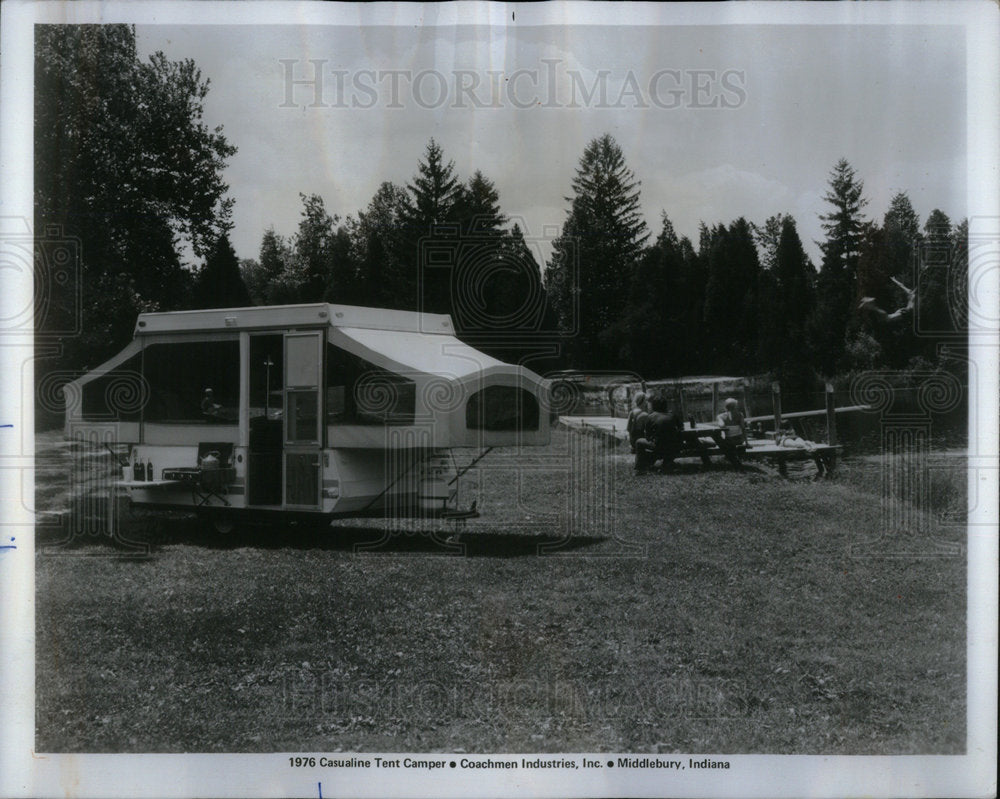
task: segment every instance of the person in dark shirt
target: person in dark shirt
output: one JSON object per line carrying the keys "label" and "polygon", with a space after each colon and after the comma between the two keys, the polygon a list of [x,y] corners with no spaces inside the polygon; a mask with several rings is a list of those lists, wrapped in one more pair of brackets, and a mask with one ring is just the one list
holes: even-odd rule
{"label": "person in dark shirt", "polygon": [[636,440],[636,453],[635,468],[638,473],[642,473],[653,467],[657,461],[662,460],[662,467],[665,471],[671,467],[681,448],[682,440],[681,432],[683,423],[678,413],[670,410],[667,400],[663,397],[657,397],[652,400],[653,412],[645,418],[644,436]]}

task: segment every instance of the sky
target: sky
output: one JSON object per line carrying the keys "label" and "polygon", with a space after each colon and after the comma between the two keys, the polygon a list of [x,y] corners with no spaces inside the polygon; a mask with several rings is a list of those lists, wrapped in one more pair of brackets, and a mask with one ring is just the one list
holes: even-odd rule
{"label": "sky", "polygon": [[232,242],[240,258],[256,257],[266,228],[288,236],[296,231],[302,208],[299,193],[321,195],[328,211],[343,218],[364,209],[381,182],[410,183],[432,136],[464,180],[478,169],[495,182],[505,214],[518,221],[543,258],[566,216],[572,179],[587,142],[607,132],[614,136],[641,185],[641,205],[653,238],[665,211],[679,233],[697,241],[699,223],[728,223],[741,216],[759,224],[776,212],[794,215],[808,253],[818,263],[829,171],[845,157],[864,182],[868,216],[881,220],[894,193],[906,191],[922,221],[937,207],[956,221],[966,216],[966,58],[963,28],[943,25],[630,25],[624,12],[621,25],[493,26],[137,25],[140,54],[161,50],[171,59],[193,58],[210,84],[203,120],[239,148],[224,172],[235,202]]}

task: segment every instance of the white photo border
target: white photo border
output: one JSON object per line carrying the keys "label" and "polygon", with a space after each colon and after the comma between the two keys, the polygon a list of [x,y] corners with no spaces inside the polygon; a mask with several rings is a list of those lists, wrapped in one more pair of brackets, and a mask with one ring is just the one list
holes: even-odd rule
{"label": "white photo border", "polygon": [[[970,515],[968,542],[968,701],[967,754],[960,756],[903,756],[883,757],[726,755],[732,766],[727,772],[677,772],[667,785],[656,772],[633,770],[531,772],[448,769],[417,778],[416,773],[334,770],[320,776],[289,771],[286,753],[250,755],[60,754],[34,752],[34,569],[33,520],[29,511],[9,499],[32,487],[33,395],[31,383],[6,382],[0,397],[0,422],[16,420],[16,427],[0,430],[3,528],[16,532],[17,548],[0,554],[0,794],[7,796],[318,796],[508,796],[847,796],[995,796],[997,692],[997,500],[998,339],[996,329],[971,338],[970,353],[980,382],[970,403],[981,455],[969,472],[970,487],[986,498]],[[0,109],[2,113],[0,232],[18,231],[32,217],[33,26],[37,23],[233,24],[454,25],[458,23],[507,26],[516,12],[517,24],[615,25],[627,17],[632,25],[787,25],[958,24],[966,29],[968,109],[968,213],[971,234],[1000,239],[1000,28],[996,3],[765,3],[685,5],[551,3],[534,5],[459,3],[440,5],[396,3],[363,5],[269,2],[32,3],[8,0],[2,14]],[[4,275],[0,301],[0,318],[9,318],[31,303],[31,275]],[[0,374],[27,376],[21,365],[33,355],[31,337],[0,340]],[[1000,306],[996,264],[974,278],[981,300]]]}

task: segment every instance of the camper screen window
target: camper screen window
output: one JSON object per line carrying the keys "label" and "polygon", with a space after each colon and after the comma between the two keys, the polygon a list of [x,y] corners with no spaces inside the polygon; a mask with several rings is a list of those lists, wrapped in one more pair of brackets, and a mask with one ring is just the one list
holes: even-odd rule
{"label": "camper screen window", "polygon": [[152,344],[144,349],[143,371],[150,394],[144,417],[147,422],[175,422],[236,425],[239,417],[239,387],[240,365],[239,344],[237,340]]}
{"label": "camper screen window", "polygon": [[327,347],[326,382],[326,416],[328,424],[370,424],[413,425],[415,410],[415,384],[412,380],[377,366],[329,343]]}
{"label": "camper screen window", "polygon": [[489,386],[471,396],[466,406],[466,424],[469,429],[480,429],[494,431],[517,430],[537,430],[539,426],[539,406],[536,397],[528,390],[507,386]]}
{"label": "camper screen window", "polygon": [[84,419],[88,421],[116,420],[121,421],[139,421],[141,408],[148,400],[148,391],[142,382],[141,365],[141,354],[136,354],[109,372],[83,385],[82,394],[82,414]]}

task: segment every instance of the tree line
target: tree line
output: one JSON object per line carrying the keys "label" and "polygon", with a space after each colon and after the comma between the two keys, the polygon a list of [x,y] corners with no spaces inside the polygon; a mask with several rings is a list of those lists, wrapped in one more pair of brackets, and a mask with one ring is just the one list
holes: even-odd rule
{"label": "tree line", "polygon": [[[779,213],[757,224],[742,217],[727,224],[701,225],[697,245],[677,233],[665,211],[653,240],[640,211],[640,184],[613,138],[606,134],[587,144],[572,182],[567,216],[542,272],[518,225],[508,227],[494,183],[478,171],[463,184],[435,141],[429,143],[412,182],[404,186],[383,182],[365,210],[342,221],[326,212],[321,197],[302,195],[302,217],[297,234],[285,239],[269,229],[264,235],[258,260],[243,261],[242,275],[254,303],[325,301],[452,313],[460,334],[480,332],[461,323],[477,300],[461,290],[470,282],[480,284],[479,306],[494,322],[490,331],[498,342],[529,328],[538,340],[558,344],[563,357],[550,364],[595,370],[628,370],[653,378],[703,373],[752,374],[766,372],[796,388],[848,370],[933,368],[949,357],[944,346],[962,337],[967,223],[955,225],[936,208],[922,225],[905,191],[895,194],[881,222],[866,217],[863,182],[845,159],[830,171],[820,268],[807,256],[793,216]],[[435,271],[425,244],[453,241],[458,255],[445,270]],[[537,293],[536,314],[517,317],[514,311],[529,304]]]}
{"label": "tree line", "polygon": [[963,339],[968,228],[935,208],[922,225],[905,192],[897,193],[880,221],[867,217],[863,181],[845,159],[830,170],[819,268],[808,259],[792,215],[779,214],[757,223],[744,219],[700,225],[697,243],[678,235],[665,211],[654,237],[641,213],[641,184],[614,138],[606,134],[587,144],[570,184],[565,220],[547,258],[502,209],[497,187],[479,170],[463,180],[436,140],[429,141],[409,183],[382,182],[365,208],[345,217],[326,208],[322,196],[302,194],[299,228],[291,235],[265,230],[257,258],[239,262],[230,242],[232,201],[222,175],[236,149],[219,128],[209,129],[202,120],[202,105],[209,87],[192,61],[170,62],[159,52],[143,63],[137,56],[133,28],[113,25],[36,27],[35,230],[56,230],[79,244],[77,286],[48,285],[38,327],[39,342],[59,345],[39,369],[92,367],[128,342],[137,312],[322,301],[453,314],[459,334],[502,356],[520,357],[511,342],[523,336],[560,354],[547,366],[636,372],[650,379],[688,374],[769,374],[794,387],[847,371],[878,368],[910,369],[952,366],[947,346]]}

